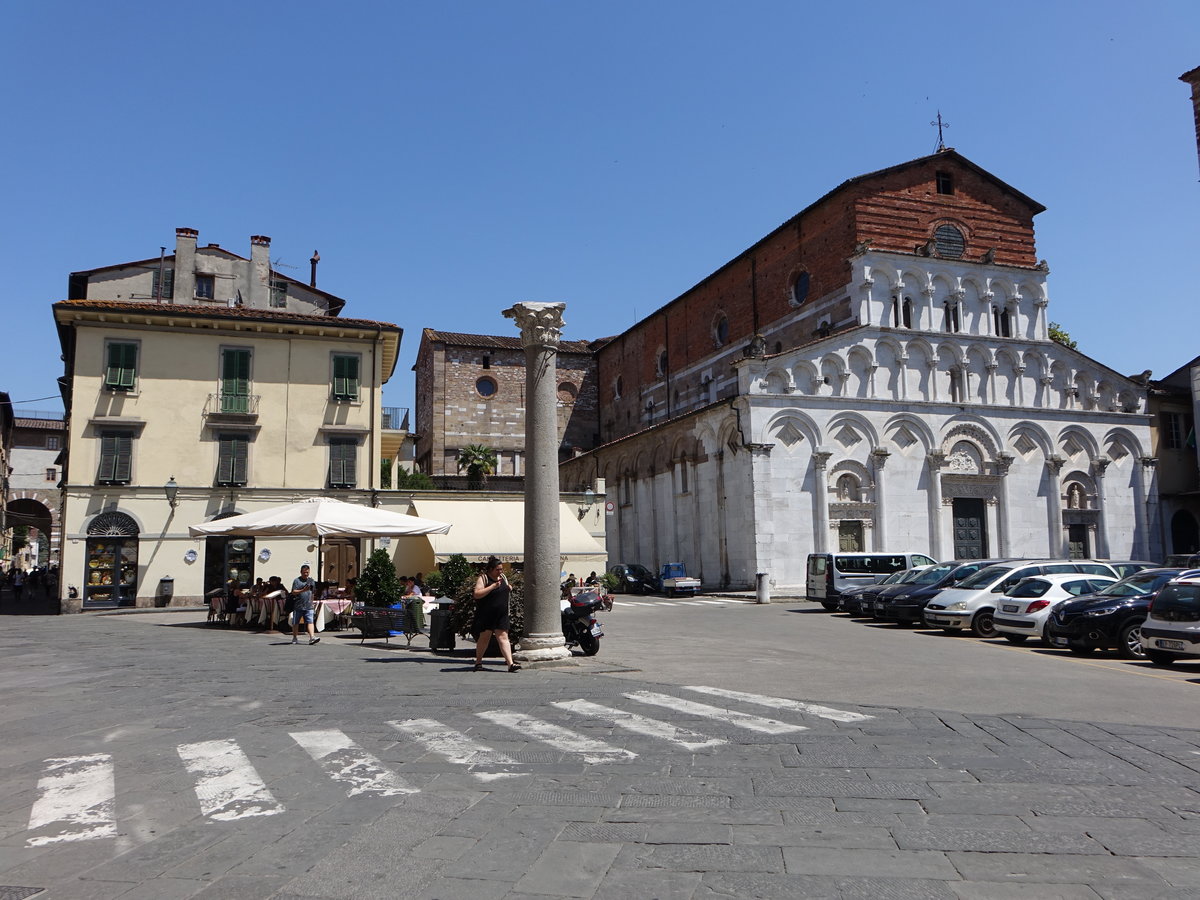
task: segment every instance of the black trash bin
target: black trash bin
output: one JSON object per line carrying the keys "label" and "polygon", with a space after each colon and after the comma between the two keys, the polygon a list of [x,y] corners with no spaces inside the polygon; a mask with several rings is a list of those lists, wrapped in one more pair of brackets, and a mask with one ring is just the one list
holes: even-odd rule
{"label": "black trash bin", "polygon": [[451,622],[451,603],[439,603],[438,607],[431,612],[429,618],[429,645],[432,650],[455,650],[456,641]]}

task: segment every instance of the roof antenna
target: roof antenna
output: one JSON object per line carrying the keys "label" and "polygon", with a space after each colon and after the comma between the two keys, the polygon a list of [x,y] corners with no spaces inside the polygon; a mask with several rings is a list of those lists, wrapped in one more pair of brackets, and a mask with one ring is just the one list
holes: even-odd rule
{"label": "roof antenna", "polygon": [[930,122],[930,126],[936,126],[938,130],[938,144],[935,152],[942,152],[946,149],[943,137],[943,130],[950,127],[949,123],[943,121],[939,109],[936,120]]}

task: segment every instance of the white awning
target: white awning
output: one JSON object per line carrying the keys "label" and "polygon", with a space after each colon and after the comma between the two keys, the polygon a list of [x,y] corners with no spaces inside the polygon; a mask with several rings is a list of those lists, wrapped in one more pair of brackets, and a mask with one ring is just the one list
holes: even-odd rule
{"label": "white awning", "polygon": [[[413,507],[417,516],[452,523],[453,527],[448,534],[429,534],[424,537],[432,547],[436,562],[441,562],[453,554],[461,554],[473,562],[483,561],[492,554],[506,562],[524,560],[524,502],[508,500],[441,500],[413,499]],[[603,559],[607,551],[582,525],[569,504],[559,503],[560,556],[569,559]]]}

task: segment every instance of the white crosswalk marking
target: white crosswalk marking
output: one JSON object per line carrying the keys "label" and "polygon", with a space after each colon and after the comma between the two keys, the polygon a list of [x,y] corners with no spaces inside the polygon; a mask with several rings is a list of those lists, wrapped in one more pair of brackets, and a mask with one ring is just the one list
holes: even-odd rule
{"label": "white crosswalk marking", "polygon": [[565,728],[505,709],[475,713],[481,718],[517,731],[523,735],[543,742],[563,752],[581,754],[587,763],[599,763],[635,759],[637,754],[573,732]]}
{"label": "white crosswalk marking", "polygon": [[111,755],[107,754],[90,755],[48,759],[46,772],[38,781],[38,795],[32,808],[28,827],[30,831],[44,830],[49,832],[27,838],[27,847],[36,847],[54,843],[116,837],[114,768]]}
{"label": "white crosswalk marking", "polygon": [[[403,733],[425,746],[427,750],[443,757],[453,764],[473,766],[475,758],[482,754],[488,754],[488,763],[501,765],[516,764],[515,760],[504,754],[495,752],[489,747],[432,719],[408,719],[388,722],[390,726]],[[515,777],[517,773],[472,771],[472,775],[482,781],[496,780],[508,777]]]}
{"label": "white crosswalk marking", "polygon": [[387,796],[419,792],[418,789],[390,771],[375,757],[364,750],[340,730],[318,730],[291,733],[291,737],[335,780],[350,785],[348,796],[371,793]]}
{"label": "white crosswalk marking", "polygon": [[796,711],[836,721],[847,723],[864,721],[874,718],[866,714],[840,710],[825,706],[783,698],[772,697],[705,686],[682,686],[688,690],[783,710]]}
{"label": "white crosswalk marking", "polygon": [[686,714],[706,717],[729,723],[738,727],[769,734],[783,734],[806,730],[805,726],[795,725],[716,707],[654,692],[639,691],[624,694],[627,698],[646,703],[660,706]]}
{"label": "white crosswalk marking", "polygon": [[693,603],[700,605],[713,605],[724,606],[729,605],[730,601],[720,600],[694,600]]}
{"label": "white crosswalk marking", "polygon": [[668,723],[590,702],[581,699],[572,701],[556,701],[552,705],[582,715],[592,716],[607,721],[616,726],[632,732],[674,743],[690,751],[698,750],[726,744],[724,739],[712,738],[674,726]]}
{"label": "white crosswalk marking", "polygon": [[283,812],[284,808],[276,801],[245,754],[234,740],[218,740],[179,745],[178,752],[188,770],[197,779],[195,789],[203,814],[217,821],[230,821],[249,817],[274,815]]}

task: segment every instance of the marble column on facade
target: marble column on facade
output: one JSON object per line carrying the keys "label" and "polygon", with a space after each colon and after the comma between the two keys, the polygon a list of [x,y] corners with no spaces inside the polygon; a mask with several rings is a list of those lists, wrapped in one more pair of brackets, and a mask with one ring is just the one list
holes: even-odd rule
{"label": "marble column on facade", "polygon": [[1105,457],[1097,457],[1092,460],[1092,473],[1096,489],[1096,506],[1097,510],[1096,529],[1096,546],[1094,555],[1098,558],[1105,559],[1109,557],[1109,546],[1107,528],[1107,506],[1105,493],[1105,474],[1111,460]]}
{"label": "marble column on facade", "polygon": [[875,515],[874,541],[873,546],[876,551],[888,551],[887,540],[888,531],[887,524],[887,512],[884,470],[890,452],[883,448],[876,448],[871,454],[874,483]]}
{"label": "marble column on facade", "polygon": [[1157,457],[1143,456],[1139,461],[1139,469],[1141,473],[1141,488],[1145,511],[1145,537],[1143,545],[1146,555],[1139,558],[1148,560],[1161,559],[1165,554],[1165,544],[1161,530],[1161,511],[1159,507],[1159,492],[1155,483],[1156,475]]}
{"label": "marble column on facade", "polygon": [[941,469],[945,462],[946,454],[940,450],[930,450],[926,456],[926,463],[928,471],[929,487],[927,494],[929,501],[929,521],[930,555],[935,559],[942,559],[942,500]]}
{"label": "marble column on facade", "polygon": [[1064,530],[1062,510],[1062,490],[1060,476],[1061,470],[1065,462],[1064,458],[1054,455],[1045,460],[1048,484],[1048,500],[1049,558],[1057,558],[1069,555],[1064,545]]}
{"label": "marble column on facade", "polygon": [[517,303],[502,314],[513,319],[521,330],[521,342],[526,354],[525,450],[526,454],[524,529],[524,575],[525,633],[517,658],[528,663],[570,658],[562,634],[559,598],[561,565],[560,546],[556,363],[557,350],[563,325],[564,303]]}
{"label": "marble column on facade", "polygon": [[1010,523],[1011,519],[1009,507],[1008,482],[1008,476],[1011,465],[1015,458],[1012,454],[1001,451],[996,454],[994,469],[999,479],[997,489],[999,536],[999,555],[1004,556],[1010,555],[1012,545]]}
{"label": "marble column on facade", "polygon": [[826,471],[828,462],[832,455],[831,451],[817,450],[812,453],[814,472],[814,480],[813,491],[815,510],[815,521],[814,548],[815,552],[827,552],[830,526],[827,493],[827,476]]}
{"label": "marble column on facade", "polygon": [[1132,555],[1135,559],[1150,560],[1147,520],[1148,506],[1145,485],[1144,464],[1135,458],[1133,466],[1134,520],[1134,543],[1131,549]]}
{"label": "marble column on facade", "polygon": [[1046,315],[1048,300],[1046,297],[1037,297],[1034,302],[1036,310],[1035,319],[1035,332],[1034,339],[1040,340],[1044,340],[1048,339],[1048,323]]}

